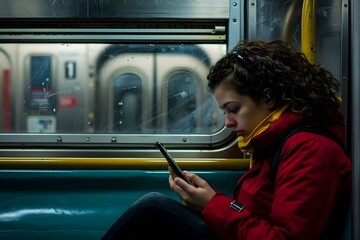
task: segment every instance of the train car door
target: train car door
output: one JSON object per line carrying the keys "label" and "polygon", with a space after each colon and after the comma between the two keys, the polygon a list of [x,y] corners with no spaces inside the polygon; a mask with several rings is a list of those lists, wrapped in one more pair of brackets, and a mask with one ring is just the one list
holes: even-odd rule
{"label": "train car door", "polygon": [[153,86],[154,60],[152,53],[130,53],[123,49],[123,46],[114,46],[107,52],[107,56],[99,69],[97,83],[97,95],[96,128],[98,132],[107,133],[105,132],[120,133],[147,133],[151,127],[151,122],[153,98],[151,94]]}
{"label": "train car door", "polygon": [[[196,45],[175,45],[153,44],[123,45],[119,44],[111,46],[104,50],[104,56],[100,56],[97,85],[97,95],[96,128],[98,132],[111,132],[129,134],[133,133],[180,134],[214,133],[223,127],[218,108],[213,97],[206,89],[206,77],[210,68],[210,54],[213,47],[204,49]],[[215,50],[216,54],[220,51]]]}
{"label": "train car door", "polygon": [[209,59],[210,50],[202,52],[200,47],[191,45],[187,47],[194,52],[199,51],[199,54],[182,54],[164,53],[156,55],[156,61],[158,65],[156,77],[158,77],[157,88],[157,95],[159,99],[158,112],[161,117],[159,123],[163,133],[212,133],[219,130],[222,126],[219,120],[219,110],[210,92],[206,90],[207,82],[206,78],[210,67],[204,59]]}
{"label": "train car door", "polygon": [[19,132],[52,133],[59,132],[65,133],[84,132],[87,126],[87,115],[89,111],[86,106],[91,106],[92,98],[91,94],[87,94],[91,77],[88,73],[87,46],[83,44],[17,44],[18,54],[13,56],[18,62],[18,66],[22,66],[16,76],[16,82],[17,86],[14,90],[12,94],[18,96],[17,119],[18,125],[15,129]]}

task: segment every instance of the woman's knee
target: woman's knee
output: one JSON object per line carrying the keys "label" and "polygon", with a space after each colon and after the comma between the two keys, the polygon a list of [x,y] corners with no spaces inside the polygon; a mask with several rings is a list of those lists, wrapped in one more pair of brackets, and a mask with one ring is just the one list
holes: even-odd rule
{"label": "woman's knee", "polygon": [[152,206],[152,207],[156,206],[160,206],[169,201],[175,201],[163,194],[158,192],[151,192],[144,195],[135,202],[134,205],[141,205]]}

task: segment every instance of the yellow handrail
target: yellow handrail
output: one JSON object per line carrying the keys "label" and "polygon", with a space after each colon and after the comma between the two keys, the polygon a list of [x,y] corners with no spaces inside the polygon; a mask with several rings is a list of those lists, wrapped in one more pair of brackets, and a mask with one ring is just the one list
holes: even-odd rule
{"label": "yellow handrail", "polygon": [[316,62],[316,0],[304,0],[303,3],[302,13],[301,26],[301,49],[311,64],[315,64]]}
{"label": "yellow handrail", "polygon": [[[136,170],[166,170],[168,165],[165,159],[161,158],[12,158],[0,157],[0,169],[113,169]],[[249,166],[249,159],[219,158],[180,158],[175,160],[183,169],[192,170],[248,170]]]}

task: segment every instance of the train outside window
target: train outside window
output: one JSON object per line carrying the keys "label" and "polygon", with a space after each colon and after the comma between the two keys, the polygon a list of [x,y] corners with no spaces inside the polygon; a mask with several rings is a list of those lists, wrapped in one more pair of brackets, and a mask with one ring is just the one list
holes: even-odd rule
{"label": "train outside window", "polygon": [[207,82],[206,78],[212,64],[226,52],[226,44],[139,44],[71,43],[1,43],[0,48],[0,66],[1,76],[0,89],[2,93],[0,117],[2,133],[51,134],[72,134],[76,133],[87,134],[205,134],[212,135],[224,129],[223,117],[213,97],[206,88]]}

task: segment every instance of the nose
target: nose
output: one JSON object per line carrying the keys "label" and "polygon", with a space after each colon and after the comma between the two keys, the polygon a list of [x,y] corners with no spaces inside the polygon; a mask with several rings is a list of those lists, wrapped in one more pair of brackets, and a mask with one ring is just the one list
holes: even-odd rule
{"label": "nose", "polygon": [[234,128],[235,126],[235,121],[230,117],[232,116],[228,116],[230,115],[226,113],[225,116],[225,126],[228,128]]}

